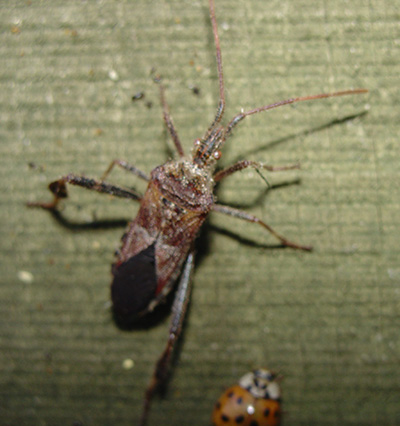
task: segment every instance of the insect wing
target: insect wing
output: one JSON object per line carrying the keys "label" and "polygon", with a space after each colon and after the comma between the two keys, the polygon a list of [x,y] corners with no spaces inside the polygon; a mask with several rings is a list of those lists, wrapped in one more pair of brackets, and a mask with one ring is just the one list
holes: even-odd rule
{"label": "insect wing", "polygon": [[145,310],[154,297],[157,284],[157,278],[155,264],[155,245],[152,244],[141,252],[124,262],[114,269],[114,277],[111,288],[111,294],[113,303],[114,311],[118,316],[125,318],[131,317]]}
{"label": "insect wing", "polygon": [[157,294],[162,294],[169,290],[168,286],[178,278],[183,264],[189,252],[201,226],[205,219],[205,216],[186,210],[181,210],[176,219],[162,227],[162,231],[158,237],[156,243],[156,258],[158,282],[157,290]]}

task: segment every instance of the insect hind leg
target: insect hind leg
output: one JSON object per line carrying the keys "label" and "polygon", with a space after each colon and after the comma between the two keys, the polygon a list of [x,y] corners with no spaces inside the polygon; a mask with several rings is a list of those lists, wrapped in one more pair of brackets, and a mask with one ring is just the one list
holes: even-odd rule
{"label": "insect hind leg", "polygon": [[157,362],[151,380],[145,393],[144,404],[139,426],[146,426],[151,403],[154,396],[163,386],[167,380],[173,354],[182,331],[183,325],[189,302],[191,289],[191,278],[194,267],[194,252],[192,251],[188,256],[177,288],[174,301],[172,307],[172,316],[170,324],[168,340],[164,350]]}

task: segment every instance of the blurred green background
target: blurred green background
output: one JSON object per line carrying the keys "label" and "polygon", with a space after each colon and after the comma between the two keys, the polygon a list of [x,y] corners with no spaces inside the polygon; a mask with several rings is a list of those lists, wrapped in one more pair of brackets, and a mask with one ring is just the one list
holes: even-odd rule
{"label": "blurred green background", "polygon": [[[218,199],[256,214],[288,238],[316,248],[312,254],[277,248],[275,240],[256,226],[213,214],[205,230],[194,280],[194,291],[183,342],[165,398],[154,402],[149,425],[208,425],[213,405],[222,390],[254,367],[268,367],[283,375],[285,425],[400,425],[400,363],[399,318],[400,299],[399,206],[400,199],[399,96],[399,4],[394,1],[216,0],[227,92],[227,120],[240,111],[295,96],[360,87],[369,88],[370,94],[297,104],[246,119],[224,147],[222,166],[244,157],[276,165],[300,161],[303,170],[265,175],[274,189],[270,190],[254,171],[243,171],[220,184]],[[202,135],[215,113],[218,97],[214,47],[206,0],[65,1],[17,1],[0,3],[1,41],[1,136],[0,381],[0,423],[4,425],[136,425],[145,388],[166,339],[169,318],[147,330],[121,331],[111,319],[109,298],[110,266],[124,228],[65,227],[44,211],[26,209],[24,202],[51,199],[46,184],[69,171],[99,178],[113,158],[125,159],[147,172],[168,158],[168,140],[162,119],[158,90],[150,77],[153,68],[163,76],[174,121],[188,153],[195,138]],[[138,205],[72,187],[71,198],[62,211],[72,224],[133,218]],[[143,183],[119,170],[109,177],[115,183],[143,187]],[[144,99],[131,101],[136,93],[144,92]]]}

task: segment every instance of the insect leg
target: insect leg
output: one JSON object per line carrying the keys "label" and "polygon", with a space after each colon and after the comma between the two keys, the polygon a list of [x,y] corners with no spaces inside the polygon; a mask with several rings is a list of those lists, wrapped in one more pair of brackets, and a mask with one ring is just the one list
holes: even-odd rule
{"label": "insect leg", "polygon": [[190,297],[191,287],[191,277],[194,267],[194,252],[192,251],[188,256],[179,282],[172,308],[172,316],[170,325],[168,341],[164,350],[161,356],[157,361],[153,375],[145,394],[143,410],[140,420],[140,426],[145,426],[147,420],[151,402],[155,394],[165,382],[168,376],[169,369],[175,346],[180,336]]}
{"label": "insect leg", "polygon": [[33,202],[27,203],[27,207],[37,207],[49,210],[55,210],[57,207],[60,200],[68,197],[67,187],[67,183],[83,187],[87,189],[97,191],[97,192],[109,194],[117,197],[126,198],[140,201],[142,196],[133,189],[127,189],[112,185],[102,181],[89,178],[82,176],[78,176],[71,174],[69,174],[49,184],[49,190],[53,193],[54,197],[53,201],[49,202]]}
{"label": "insect leg", "polygon": [[161,102],[163,110],[163,115],[164,121],[170,134],[176,148],[180,157],[184,157],[184,151],[177,132],[173,124],[169,109],[167,102],[165,98],[165,87],[158,80],[154,80],[159,84],[160,90],[160,94]]}
{"label": "insect leg", "polygon": [[267,224],[255,216],[246,212],[227,206],[216,204],[212,205],[212,210],[221,213],[235,217],[249,222],[258,224],[267,230],[282,243],[282,245],[293,248],[308,251],[312,250],[312,246],[305,246],[292,242],[288,240],[277,232]]}
{"label": "insect leg", "polygon": [[280,171],[297,169],[301,168],[299,164],[295,164],[283,166],[275,166],[267,165],[262,163],[249,160],[242,160],[218,172],[214,175],[213,179],[217,182],[230,175],[236,172],[244,169],[250,167],[257,169],[255,170],[264,169],[272,172],[275,171]]}
{"label": "insect leg", "polygon": [[148,175],[139,169],[135,166],[130,164],[123,160],[117,159],[116,159],[111,162],[109,166],[103,174],[101,178],[101,180],[105,180],[112,170],[116,165],[132,173],[140,178],[144,180],[149,181],[149,179]]}

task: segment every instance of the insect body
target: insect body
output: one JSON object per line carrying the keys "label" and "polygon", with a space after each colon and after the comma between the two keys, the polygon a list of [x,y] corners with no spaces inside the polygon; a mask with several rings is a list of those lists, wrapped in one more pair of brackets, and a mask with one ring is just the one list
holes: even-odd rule
{"label": "insect body", "polygon": [[[122,240],[122,245],[112,269],[113,278],[111,288],[114,311],[119,318],[131,320],[140,317],[150,312],[163,301],[179,277],[172,309],[173,313],[166,347],[156,365],[155,371],[146,392],[143,412],[140,424],[146,423],[151,401],[155,393],[165,381],[173,351],[181,331],[190,295],[190,279],[194,264],[193,242],[208,214],[212,211],[232,216],[259,225],[276,237],[284,246],[311,251],[311,247],[298,244],[290,241],[278,233],[262,220],[246,212],[215,203],[213,192],[215,184],[234,173],[249,167],[259,170],[279,171],[297,168],[298,165],[276,167],[249,160],[243,160],[216,172],[216,164],[221,156],[221,149],[234,128],[247,116],[296,102],[367,92],[361,89],[292,98],[237,114],[224,127],[221,123],[225,108],[225,93],[221,54],[214,8],[214,0],[209,0],[210,17],[214,37],[219,86],[219,105],[214,119],[202,138],[195,140],[192,156],[186,156],[177,132],[173,124],[165,98],[163,85],[159,82],[164,121],[175,146],[178,158],[154,169],[150,176],[123,160],[114,160],[99,180],[71,174],[66,175],[48,185],[55,198],[50,202],[28,203],[32,207],[40,207],[55,212],[61,199],[67,198],[67,183],[88,189],[140,202],[140,208],[136,218],[131,222]],[[149,182],[144,196],[132,189],[122,188],[109,183],[105,180],[115,165]]]}
{"label": "insect body", "polygon": [[123,240],[123,245],[118,255],[118,260],[113,266],[114,279],[111,287],[114,310],[119,315],[126,317],[141,315],[153,309],[171,289],[181,271],[182,267],[200,227],[206,218],[214,202],[212,177],[197,165],[187,160],[169,162],[153,170],[148,188],[142,200],[140,209],[136,218],[131,224]]}
{"label": "insect body", "polygon": [[211,419],[213,426],[278,426],[281,421],[281,391],[275,375],[268,370],[260,369],[247,374],[240,379],[238,384],[228,388],[218,400],[214,408]]}

